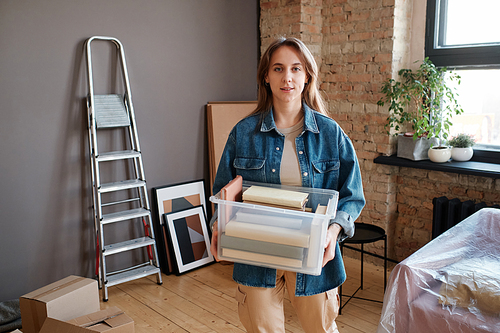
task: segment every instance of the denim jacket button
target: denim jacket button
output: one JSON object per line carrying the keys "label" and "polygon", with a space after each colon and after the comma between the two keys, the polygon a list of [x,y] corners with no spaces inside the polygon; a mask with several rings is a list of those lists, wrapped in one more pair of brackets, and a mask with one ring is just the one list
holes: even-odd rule
{"label": "denim jacket button", "polygon": [[306,176],[309,174],[306,172],[304,172],[303,175]]}
{"label": "denim jacket button", "polygon": [[303,151],[299,151],[299,154],[302,155],[303,153]]}
{"label": "denim jacket button", "polygon": [[276,147],[276,150],[279,151],[281,149],[278,147]]}
{"label": "denim jacket button", "polygon": [[275,171],[276,173],[276,169],[272,169],[273,174]]}

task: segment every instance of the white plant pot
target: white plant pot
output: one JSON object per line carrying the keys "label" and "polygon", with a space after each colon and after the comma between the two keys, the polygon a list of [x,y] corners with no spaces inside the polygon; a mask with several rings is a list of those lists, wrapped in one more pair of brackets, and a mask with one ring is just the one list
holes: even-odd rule
{"label": "white plant pot", "polygon": [[473,155],[473,148],[471,147],[463,148],[459,148],[453,147],[451,150],[451,158],[456,161],[467,161],[471,159]]}
{"label": "white plant pot", "polygon": [[450,147],[432,147],[428,150],[428,154],[429,158],[432,162],[441,163],[447,162],[451,157],[451,151]]}

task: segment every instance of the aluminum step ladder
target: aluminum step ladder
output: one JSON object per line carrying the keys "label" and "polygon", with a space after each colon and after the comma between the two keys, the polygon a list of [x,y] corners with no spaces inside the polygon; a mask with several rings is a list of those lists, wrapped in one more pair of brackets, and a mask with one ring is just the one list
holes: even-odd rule
{"label": "aluminum step ladder", "polygon": [[[154,274],[157,274],[157,283],[161,284],[162,280],[152,222],[142,158],[137,131],[130,87],[125,58],[124,49],[120,41],[111,37],[94,36],[88,39],[85,44],[88,76],[88,90],[87,101],[89,141],[95,238],[96,242],[96,275],[99,281],[99,286],[103,292],[103,300],[108,301],[108,287]],[[121,65],[124,94],[94,95],[91,43],[95,40],[112,43],[116,48],[118,61]],[[129,239],[112,244],[107,244],[105,240],[105,230],[107,225],[121,222],[138,223],[144,230],[144,237]],[[110,131],[119,131],[118,137],[123,137],[125,150],[100,152],[98,148],[98,132],[103,129]],[[131,267],[113,271],[108,271],[106,264],[106,257],[120,253],[130,254],[130,262],[134,262],[139,257],[145,259]],[[113,163],[121,163],[126,165],[125,172],[127,179],[105,183],[101,183],[101,163],[107,163],[107,170],[113,170]],[[137,251],[142,252],[138,256]]]}

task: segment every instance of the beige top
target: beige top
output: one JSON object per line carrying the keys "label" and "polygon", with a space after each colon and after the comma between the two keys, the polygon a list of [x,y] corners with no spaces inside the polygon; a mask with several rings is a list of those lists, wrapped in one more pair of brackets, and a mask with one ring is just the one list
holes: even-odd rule
{"label": "beige top", "polygon": [[285,136],[284,148],[283,151],[280,174],[281,184],[286,185],[298,186],[302,186],[302,179],[300,171],[299,163],[296,151],[296,147],[295,140],[298,135],[302,132],[304,123],[303,117],[302,120],[294,126],[287,128],[281,128],[277,129]]}

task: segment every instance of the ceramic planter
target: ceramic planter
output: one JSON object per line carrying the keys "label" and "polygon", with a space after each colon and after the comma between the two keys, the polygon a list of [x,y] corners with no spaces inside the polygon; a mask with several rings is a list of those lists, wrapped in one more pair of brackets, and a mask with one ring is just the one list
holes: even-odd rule
{"label": "ceramic planter", "polygon": [[444,146],[435,146],[437,147],[432,147],[428,149],[428,154],[429,158],[432,162],[439,163],[443,163],[448,161],[451,157],[451,151],[450,147]]}
{"label": "ceramic planter", "polygon": [[467,161],[471,159],[473,155],[473,149],[472,147],[462,148],[453,147],[451,150],[451,158],[456,161]]}
{"label": "ceramic planter", "polygon": [[429,159],[428,155],[428,151],[431,146],[435,146],[439,144],[438,139],[434,138],[428,139],[424,137],[413,140],[413,136],[405,136],[402,134],[398,135],[397,150],[397,157],[405,158],[416,161]]}

